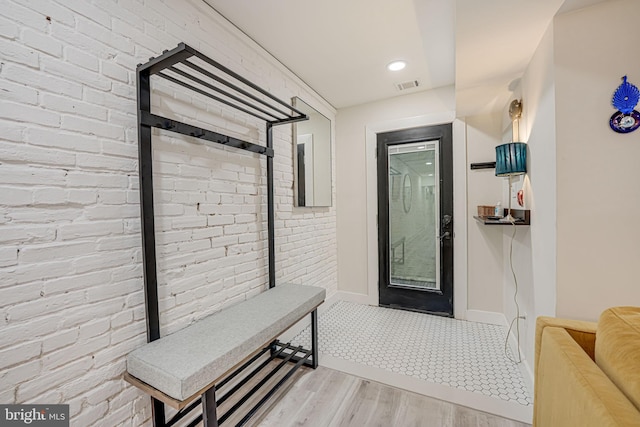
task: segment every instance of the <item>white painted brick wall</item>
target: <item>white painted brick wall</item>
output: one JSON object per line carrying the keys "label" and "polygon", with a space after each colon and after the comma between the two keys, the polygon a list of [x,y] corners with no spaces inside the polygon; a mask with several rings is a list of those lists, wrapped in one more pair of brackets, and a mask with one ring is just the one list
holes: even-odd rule
{"label": "white painted brick wall", "polygon": [[[146,342],[138,195],[135,66],[184,41],[284,99],[299,95],[331,118],[336,113],[302,83],[200,0],[179,1],[159,0],[2,0],[0,10],[0,403],[70,403],[71,426],[151,425],[149,398],[122,380],[126,354]],[[208,314],[264,290],[266,283],[266,161],[255,156],[155,131],[154,162],[161,320],[163,334],[174,331]],[[292,143],[290,125],[274,129],[276,202],[276,260],[278,281],[324,286],[331,295],[337,288],[336,233],[335,208],[306,209],[293,207]],[[255,143],[265,144],[265,124],[168,85],[154,85],[153,110]]]}

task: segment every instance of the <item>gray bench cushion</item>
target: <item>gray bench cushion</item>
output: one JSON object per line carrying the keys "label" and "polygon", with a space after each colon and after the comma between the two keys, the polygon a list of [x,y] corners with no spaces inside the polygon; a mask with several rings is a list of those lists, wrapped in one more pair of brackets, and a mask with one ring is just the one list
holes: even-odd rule
{"label": "gray bench cushion", "polygon": [[177,400],[185,400],[216,380],[237,364],[287,329],[324,301],[326,290],[318,287],[286,284],[277,286],[258,295],[205,318],[181,330],[150,343],[130,353],[127,358],[127,371],[133,376]]}

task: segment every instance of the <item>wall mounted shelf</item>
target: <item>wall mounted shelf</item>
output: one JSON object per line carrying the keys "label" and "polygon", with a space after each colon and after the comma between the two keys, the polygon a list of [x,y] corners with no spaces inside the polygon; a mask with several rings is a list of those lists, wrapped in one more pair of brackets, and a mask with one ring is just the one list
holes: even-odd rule
{"label": "wall mounted shelf", "polygon": [[[518,226],[523,225],[530,226],[530,210],[511,209],[512,216],[518,220],[514,224]],[[493,217],[486,217],[474,216],[475,220],[485,225],[512,225],[512,223],[507,221],[491,218]],[[503,213],[506,217],[508,209],[504,209]]]}
{"label": "wall mounted shelf", "polygon": [[473,163],[470,164],[470,168],[471,170],[488,169],[495,169],[496,165],[496,164],[495,160],[494,162]]}

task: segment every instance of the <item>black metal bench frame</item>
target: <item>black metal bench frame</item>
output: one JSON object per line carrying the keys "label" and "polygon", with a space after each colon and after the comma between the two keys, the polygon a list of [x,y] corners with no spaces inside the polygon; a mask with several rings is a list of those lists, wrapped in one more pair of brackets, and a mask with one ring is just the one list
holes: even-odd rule
{"label": "black metal bench frame", "polygon": [[[137,66],[138,137],[141,214],[145,298],[146,306],[147,338],[149,342],[160,338],[154,215],[152,159],[152,128],[157,128],[244,150],[266,156],[267,191],[268,255],[268,278],[269,288],[275,287],[275,256],[273,146],[272,126],[307,120],[307,116],[286,102],[279,99],[226,67],[185,44],[181,42],[177,47]],[[201,397],[178,406],[179,410],[171,419],[167,420],[161,391],[151,394],[154,427],[170,427],[194,414],[197,407],[202,406],[202,413],[190,420],[188,426],[194,426],[202,421],[205,427],[217,426],[225,421],[275,375],[285,363],[292,362],[293,366],[247,413],[238,425],[244,425],[259,409],[293,374],[300,366],[305,365],[315,369],[318,365],[317,340],[317,310],[311,312],[312,341],[310,350],[274,341],[221,380],[203,392]],[[160,77],[186,89],[266,122],[266,146],[245,141],[203,128],[151,113],[151,76]],[[218,416],[217,407],[273,361],[278,358],[283,360],[222,416]],[[243,378],[221,397],[216,400],[216,391],[237,377]]]}

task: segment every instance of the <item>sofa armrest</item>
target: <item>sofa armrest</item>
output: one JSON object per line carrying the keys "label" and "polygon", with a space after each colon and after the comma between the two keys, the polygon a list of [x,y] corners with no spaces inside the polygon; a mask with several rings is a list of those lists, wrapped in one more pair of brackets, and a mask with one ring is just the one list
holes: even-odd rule
{"label": "sofa armrest", "polygon": [[546,327],[558,327],[566,330],[569,334],[580,346],[588,355],[593,360],[595,360],[595,343],[597,324],[598,323],[583,321],[557,318],[542,316],[537,318],[536,323],[535,361],[533,369],[537,369],[539,358],[539,354],[541,347],[541,340],[543,332]]}
{"label": "sofa armrest", "polygon": [[592,427],[623,427],[640,426],[640,413],[618,388],[602,371],[569,334],[567,329],[560,327],[545,327],[538,345],[541,349],[535,376],[533,427],[564,427],[569,426]]}

